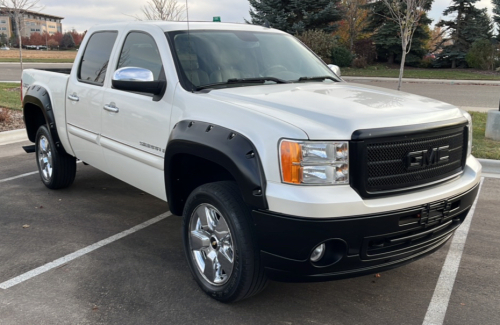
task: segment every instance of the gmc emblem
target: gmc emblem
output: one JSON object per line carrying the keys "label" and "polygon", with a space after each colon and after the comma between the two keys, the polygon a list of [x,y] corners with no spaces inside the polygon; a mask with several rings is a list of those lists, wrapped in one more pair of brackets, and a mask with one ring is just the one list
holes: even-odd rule
{"label": "gmc emblem", "polygon": [[444,164],[449,162],[449,145],[426,150],[411,152],[407,153],[404,159],[405,165],[407,170],[413,170],[433,165],[439,165]]}

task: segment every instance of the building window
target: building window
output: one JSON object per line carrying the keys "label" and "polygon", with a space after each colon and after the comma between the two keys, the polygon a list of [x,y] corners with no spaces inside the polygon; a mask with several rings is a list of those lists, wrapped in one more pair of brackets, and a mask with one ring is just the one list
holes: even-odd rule
{"label": "building window", "polygon": [[0,20],[0,23],[4,23],[2,24],[6,23],[6,20]]}

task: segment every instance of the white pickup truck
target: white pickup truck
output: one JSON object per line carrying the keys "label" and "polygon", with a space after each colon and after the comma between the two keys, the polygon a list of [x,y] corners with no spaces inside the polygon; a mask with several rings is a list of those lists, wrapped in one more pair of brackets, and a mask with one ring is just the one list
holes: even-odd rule
{"label": "white pickup truck", "polygon": [[464,220],[477,194],[481,166],[471,154],[471,118],[468,114],[449,104],[410,94],[343,82],[337,67],[329,66],[291,35],[269,28],[243,24],[193,23],[169,22],[135,22],[97,26],[88,31],[72,69],[66,74],[32,69],[23,71],[22,82],[24,117],[29,139],[35,143],[37,161],[42,182],[50,189],[65,188],[73,183],[78,159],[169,203],[170,212],[183,217],[183,242],[189,267],[202,290],[217,300],[229,302],[246,298],[262,290],[269,279],[280,281],[323,281],[370,274],[400,266],[432,253],[444,245]]}

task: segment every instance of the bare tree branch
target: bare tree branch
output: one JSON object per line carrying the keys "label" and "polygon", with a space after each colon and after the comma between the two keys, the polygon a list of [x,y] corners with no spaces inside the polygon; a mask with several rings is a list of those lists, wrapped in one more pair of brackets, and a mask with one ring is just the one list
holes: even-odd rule
{"label": "bare tree branch", "polygon": [[24,29],[23,18],[27,11],[36,12],[43,10],[43,6],[38,5],[39,0],[0,0],[0,10],[5,11],[11,18],[15,22],[16,32],[18,38],[20,59],[21,71],[23,70],[22,51],[22,33]]}
{"label": "bare tree branch", "polygon": [[381,0],[388,9],[390,16],[387,18],[395,22],[400,27],[400,33],[402,49],[402,55],[399,78],[398,89],[399,91],[401,87],[402,79],[406,55],[410,52],[413,36],[419,24],[420,19],[425,11],[425,5],[427,4],[427,0]]}
{"label": "bare tree branch", "polygon": [[137,15],[131,16],[137,20],[152,20],[175,21],[181,21],[185,19],[186,7],[184,4],[180,4],[177,0],[150,0],[141,8],[143,17]]}

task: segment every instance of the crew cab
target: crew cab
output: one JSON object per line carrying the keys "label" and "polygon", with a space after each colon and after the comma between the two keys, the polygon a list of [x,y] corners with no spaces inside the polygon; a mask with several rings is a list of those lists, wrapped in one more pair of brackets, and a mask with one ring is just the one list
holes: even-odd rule
{"label": "crew cab", "polygon": [[28,137],[35,145],[37,162],[42,182],[50,189],[61,189],[71,185],[75,177],[77,159],[165,201],[173,214],[183,217],[183,243],[188,263],[194,278],[205,293],[220,301],[232,302],[254,295],[264,288],[268,280],[299,282],[332,280],[381,272],[419,259],[442,247],[464,220],[477,194],[482,167],[472,155],[472,125],[470,115],[454,106],[435,100],[402,92],[348,83],[341,79],[338,67],[329,66],[293,36],[272,28],[244,24],[165,22],[132,22],[95,26],[86,34],[71,70],[58,72],[30,69],[23,71],[22,88],[24,116]]}

